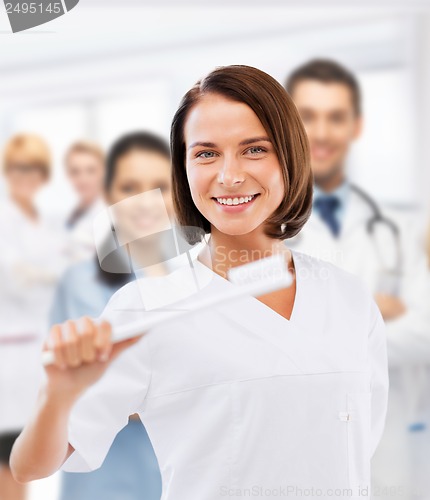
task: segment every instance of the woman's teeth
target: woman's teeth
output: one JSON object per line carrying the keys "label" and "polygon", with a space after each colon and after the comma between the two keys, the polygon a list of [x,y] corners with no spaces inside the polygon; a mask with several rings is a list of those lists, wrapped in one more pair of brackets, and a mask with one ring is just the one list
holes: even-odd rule
{"label": "woman's teeth", "polygon": [[217,201],[222,204],[229,205],[237,205],[245,203],[247,203],[253,199],[256,195],[253,195],[244,197],[236,198],[238,197],[232,198],[216,198]]}

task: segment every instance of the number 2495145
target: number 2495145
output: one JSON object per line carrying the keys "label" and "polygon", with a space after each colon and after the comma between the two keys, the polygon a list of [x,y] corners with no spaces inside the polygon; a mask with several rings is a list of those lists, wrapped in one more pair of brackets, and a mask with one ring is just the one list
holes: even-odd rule
{"label": "number 2495145", "polygon": [[28,2],[19,2],[15,4],[10,3],[6,3],[6,10],[8,14],[17,13],[29,14],[44,13],[48,13],[58,14],[62,13],[61,2],[55,2],[47,4],[34,2],[26,3]]}

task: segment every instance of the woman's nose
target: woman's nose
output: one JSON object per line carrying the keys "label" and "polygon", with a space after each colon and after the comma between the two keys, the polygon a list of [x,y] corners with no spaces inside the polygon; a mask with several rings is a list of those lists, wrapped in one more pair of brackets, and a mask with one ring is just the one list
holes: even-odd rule
{"label": "woman's nose", "polygon": [[228,158],[226,157],[218,173],[218,182],[226,186],[232,186],[238,183],[242,183],[244,180],[244,173],[237,160],[233,158]]}

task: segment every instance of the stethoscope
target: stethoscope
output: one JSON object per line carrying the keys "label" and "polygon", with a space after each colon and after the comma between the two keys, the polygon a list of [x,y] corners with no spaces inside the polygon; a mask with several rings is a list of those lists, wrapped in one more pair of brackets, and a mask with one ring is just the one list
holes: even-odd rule
{"label": "stethoscope", "polygon": [[400,231],[398,225],[391,219],[383,215],[379,206],[375,200],[370,195],[354,184],[350,184],[350,188],[372,209],[372,216],[366,221],[366,230],[369,236],[373,238],[375,237],[375,228],[379,223],[384,225],[391,231],[396,251],[396,268],[400,271],[402,268],[403,262],[400,238]]}
{"label": "stethoscope", "polygon": [[[366,221],[366,229],[369,236],[374,240],[376,249],[381,259],[381,253],[376,243],[375,232],[375,228],[377,224],[383,224],[390,230],[392,234],[396,252],[395,265],[391,272],[393,280],[397,278],[397,293],[400,287],[399,283],[403,270],[403,259],[400,240],[400,231],[398,225],[392,220],[382,215],[382,213],[377,203],[365,192],[354,184],[350,184],[351,190],[361,198],[372,210],[372,216]],[[427,372],[422,366],[420,367],[415,367],[407,371],[403,371],[403,377],[409,377],[403,381],[410,387],[420,387],[426,382]],[[425,431],[427,427],[426,419],[412,418],[409,416],[410,420],[407,427],[408,432],[415,433]],[[409,404],[416,411],[420,403],[419,392],[408,391],[408,395],[410,399]],[[391,270],[384,269],[389,272]]]}
{"label": "stethoscope", "polygon": [[[372,240],[374,245],[375,250],[382,268],[385,272],[398,280],[403,272],[403,259],[400,236],[400,230],[397,224],[391,219],[383,215],[381,210],[378,204],[370,195],[354,184],[350,184],[351,190],[357,195],[368,205],[372,212],[372,215],[366,220],[366,232]],[[376,229],[378,225],[383,225],[388,228],[392,235],[395,252],[394,265],[389,267],[384,264],[383,252],[380,245],[378,245],[376,234]]]}
{"label": "stethoscope", "polygon": [[[378,203],[368,194],[360,188],[351,182],[349,185],[352,192],[360,198],[371,210],[371,214],[367,219],[365,223],[366,232],[373,243],[374,250],[377,258],[380,264],[381,273],[384,273],[387,280],[392,282],[392,288],[394,292],[398,292],[400,284],[400,278],[403,273],[403,259],[400,236],[400,230],[397,224],[391,219],[383,215]],[[386,253],[377,239],[377,227],[385,226],[391,234],[393,243],[394,257],[392,265],[387,265]],[[298,242],[301,236],[299,232],[296,242]]]}

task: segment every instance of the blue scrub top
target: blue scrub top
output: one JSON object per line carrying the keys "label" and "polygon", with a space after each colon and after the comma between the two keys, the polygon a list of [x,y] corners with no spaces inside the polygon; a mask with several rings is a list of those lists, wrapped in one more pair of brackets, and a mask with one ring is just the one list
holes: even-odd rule
{"label": "blue scrub top", "polygon": [[[95,258],[78,263],[70,267],[64,274],[58,285],[51,310],[50,321],[51,325],[64,322],[69,319],[77,319],[85,315],[92,317],[98,317],[103,311],[107,303],[113,294],[118,290],[119,286],[109,285],[103,282],[99,278],[99,267]],[[134,276],[130,275],[130,282]]]}

